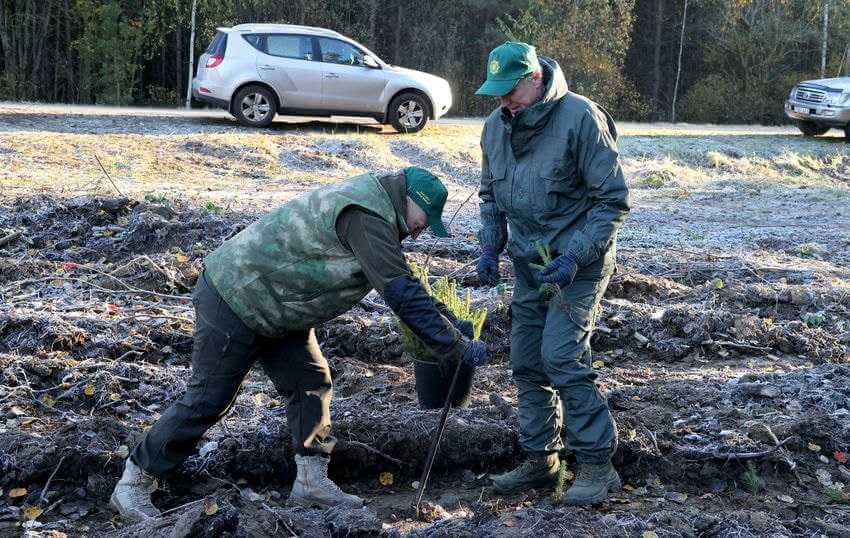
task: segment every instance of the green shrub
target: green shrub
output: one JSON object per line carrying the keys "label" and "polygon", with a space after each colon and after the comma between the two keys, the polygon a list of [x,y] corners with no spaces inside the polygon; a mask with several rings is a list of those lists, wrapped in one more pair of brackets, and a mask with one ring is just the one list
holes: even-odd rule
{"label": "green shrub", "polygon": [[[472,297],[471,290],[467,289],[462,298],[458,289],[457,282],[446,277],[439,278],[432,286],[429,282],[427,268],[412,262],[411,267],[413,275],[419,279],[427,293],[436,300],[443,303],[452,314],[459,319],[471,321],[473,326],[473,334],[475,339],[480,338],[487,312],[485,308],[472,310]],[[396,319],[401,336],[403,349],[415,357],[422,358],[431,358],[432,355],[421,341],[403,321]]]}
{"label": "green shrub", "polygon": [[680,117],[685,121],[697,123],[707,123],[742,122],[736,119],[737,111],[737,89],[732,81],[720,74],[712,74],[703,78],[694,84],[682,98],[681,102]]}
{"label": "green shrub", "polygon": [[151,204],[158,205],[171,206],[171,202],[168,197],[164,194],[159,192],[153,191],[149,191],[144,194],[144,201]]}

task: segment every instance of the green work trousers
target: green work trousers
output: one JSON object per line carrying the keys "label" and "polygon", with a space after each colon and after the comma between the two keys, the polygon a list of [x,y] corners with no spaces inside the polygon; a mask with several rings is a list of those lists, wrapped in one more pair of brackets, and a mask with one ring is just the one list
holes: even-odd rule
{"label": "green work trousers", "polygon": [[565,428],[567,446],[574,451],[578,462],[595,464],[608,462],[617,446],[616,427],[605,398],[594,383],[597,375],[592,367],[590,339],[595,324],[599,304],[615,267],[615,249],[613,246],[603,257],[579,270],[573,283],[561,291],[560,295],[548,299],[541,294],[536,270],[528,264],[540,261],[513,257],[516,281],[512,304],[511,365],[518,391],[520,443],[524,450],[531,453],[554,452],[563,448],[561,428]]}

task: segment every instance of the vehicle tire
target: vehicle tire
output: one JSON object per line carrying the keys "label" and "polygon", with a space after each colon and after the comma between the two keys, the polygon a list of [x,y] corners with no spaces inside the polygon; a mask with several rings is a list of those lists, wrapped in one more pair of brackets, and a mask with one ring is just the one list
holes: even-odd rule
{"label": "vehicle tire", "polygon": [[845,141],[846,142],[850,143],[850,124],[848,124],[844,126]]}
{"label": "vehicle tire", "polygon": [[404,133],[416,133],[424,128],[430,116],[430,109],[427,100],[421,95],[416,93],[408,92],[396,96],[390,103],[388,110],[388,120],[396,131]]}
{"label": "vehicle tire", "polygon": [[265,127],[269,125],[274,118],[277,106],[275,97],[270,90],[265,87],[257,85],[249,85],[240,90],[234,97],[231,106],[231,112],[242,125],[253,127]]}
{"label": "vehicle tire", "polygon": [[822,135],[826,133],[830,128],[830,127],[817,124],[813,122],[798,120],[797,125],[802,134],[809,137]]}

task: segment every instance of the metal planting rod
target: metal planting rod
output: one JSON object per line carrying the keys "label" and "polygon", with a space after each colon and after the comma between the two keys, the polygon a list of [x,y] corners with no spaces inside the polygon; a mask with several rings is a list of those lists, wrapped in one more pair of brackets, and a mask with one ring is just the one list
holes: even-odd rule
{"label": "metal planting rod", "polygon": [[417,518],[420,517],[420,505],[440,442],[445,429],[448,413],[451,406],[451,401],[462,363],[462,361],[458,361],[446,399],[439,422],[432,441],[426,463],[421,476],[415,507]]}

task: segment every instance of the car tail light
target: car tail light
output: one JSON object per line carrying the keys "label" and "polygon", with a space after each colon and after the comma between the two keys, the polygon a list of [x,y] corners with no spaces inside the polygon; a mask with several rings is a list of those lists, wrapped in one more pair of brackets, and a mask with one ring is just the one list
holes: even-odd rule
{"label": "car tail light", "polygon": [[223,61],[224,57],[223,55],[212,55],[208,60],[206,64],[206,68],[212,68],[216,67]]}

